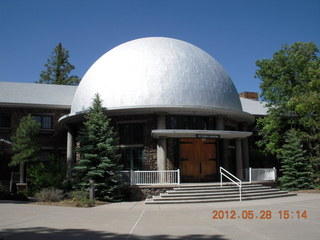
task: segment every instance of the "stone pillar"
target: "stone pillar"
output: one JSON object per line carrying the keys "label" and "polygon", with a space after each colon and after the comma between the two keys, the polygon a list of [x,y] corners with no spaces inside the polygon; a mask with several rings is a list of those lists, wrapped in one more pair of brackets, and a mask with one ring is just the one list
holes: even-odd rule
{"label": "stone pillar", "polygon": [[[166,142],[166,138],[161,138],[157,140],[157,169],[160,170],[166,170],[167,153]],[[166,116],[164,115],[159,115],[157,121],[157,129],[166,129]]]}
{"label": "stone pillar", "polygon": [[241,139],[236,139],[236,173],[237,177],[241,180],[243,179],[243,165],[242,152],[242,148]]}
{"label": "stone pillar", "polygon": [[[249,149],[248,138],[244,138],[243,140],[242,138],[242,148],[243,164],[243,169],[249,169]],[[244,124],[241,126],[241,130],[243,131],[247,131],[248,130],[247,125],[248,124]],[[247,173],[245,177],[246,179],[247,181],[249,177]],[[248,171],[245,172],[248,173]]]}
{"label": "stone pillar", "polygon": [[158,139],[157,144],[157,170],[166,170],[166,164],[167,154],[166,143],[166,139],[164,138],[160,138],[162,139]]}
{"label": "stone pillar", "polygon": [[69,131],[68,130],[67,137],[67,167],[66,176],[67,180],[71,180],[72,174],[72,170],[74,163],[74,150],[75,146],[73,136],[71,132]]}

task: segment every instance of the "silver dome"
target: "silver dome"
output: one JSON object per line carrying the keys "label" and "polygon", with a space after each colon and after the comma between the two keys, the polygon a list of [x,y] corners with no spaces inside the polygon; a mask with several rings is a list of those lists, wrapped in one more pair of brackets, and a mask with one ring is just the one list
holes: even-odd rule
{"label": "silver dome", "polygon": [[71,114],[87,110],[91,105],[94,94],[99,93],[107,110],[141,109],[148,109],[156,112],[164,109],[168,112],[172,109],[190,110],[195,109],[202,109],[202,111],[235,112],[241,115],[243,112],[237,91],[231,79],[219,63],[204,51],[193,45],[183,41],[169,38],[157,37],[138,39],[122,44],[106,53],[94,63],[84,76],[75,94],[72,105]]}

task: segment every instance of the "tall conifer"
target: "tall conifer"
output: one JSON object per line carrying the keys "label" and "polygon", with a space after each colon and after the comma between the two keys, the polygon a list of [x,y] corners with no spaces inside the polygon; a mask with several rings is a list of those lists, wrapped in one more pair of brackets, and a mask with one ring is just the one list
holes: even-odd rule
{"label": "tall conifer", "polygon": [[14,153],[11,161],[9,165],[11,166],[15,166],[22,163],[33,161],[38,159],[39,151],[38,139],[39,135],[40,125],[33,118],[30,114],[21,119],[18,127],[15,134],[11,137],[12,145],[12,149]]}
{"label": "tall conifer", "polygon": [[279,178],[281,188],[288,190],[308,189],[313,188],[311,173],[311,164],[307,162],[309,161],[306,154],[306,150],[303,150],[303,147],[298,137],[298,133],[295,129],[290,129],[286,135],[286,143],[282,146],[281,156],[282,166],[280,170],[282,172],[283,176]]}
{"label": "tall conifer", "polygon": [[45,64],[46,70],[43,70],[40,75],[40,79],[35,83],[53,84],[64,85],[78,85],[80,81],[80,78],[74,75],[70,75],[70,73],[75,67],[71,64],[70,63],[68,59],[69,57],[69,51],[63,48],[61,43],[59,43],[49,57],[47,64]]}
{"label": "tall conifer", "polygon": [[103,109],[102,102],[99,95],[97,93],[93,100],[93,104],[88,113],[86,114],[83,128],[80,130],[78,140],[80,145],[76,152],[81,156],[79,162],[75,167],[75,179],[77,188],[87,189],[89,186],[89,180],[95,180],[96,196],[97,198],[103,200],[112,201],[121,200],[121,191],[123,186],[119,172],[123,168],[120,163],[119,142],[117,134],[114,130],[110,123],[110,119],[104,114]]}
{"label": "tall conifer", "polygon": [[34,161],[38,160],[39,156],[39,151],[40,151],[38,139],[39,136],[40,124],[36,122],[30,114],[25,116],[21,119],[18,127],[15,134],[11,137],[12,145],[12,149],[14,154],[8,166],[15,166],[20,165],[20,183],[24,182],[24,173],[25,163]]}

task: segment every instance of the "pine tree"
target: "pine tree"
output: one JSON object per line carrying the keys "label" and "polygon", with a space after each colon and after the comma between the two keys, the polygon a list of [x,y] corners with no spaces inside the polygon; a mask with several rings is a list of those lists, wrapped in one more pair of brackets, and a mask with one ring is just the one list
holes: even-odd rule
{"label": "pine tree", "polygon": [[8,166],[13,166],[20,165],[20,183],[24,182],[24,169],[25,163],[29,162],[36,161],[39,155],[38,137],[40,126],[33,118],[30,114],[21,119],[18,127],[15,134],[11,137],[12,145],[12,149],[14,154]]}
{"label": "pine tree", "polygon": [[95,180],[96,197],[101,200],[114,201],[121,200],[121,192],[124,185],[122,183],[119,171],[123,170],[120,163],[119,142],[117,134],[114,130],[110,123],[110,119],[104,114],[103,109],[102,102],[98,93],[93,100],[93,104],[89,111],[85,116],[84,127],[80,130],[78,140],[80,144],[79,148],[75,151],[81,156],[79,162],[74,169],[76,189],[87,189],[89,186],[89,180]]}
{"label": "pine tree", "polygon": [[306,150],[303,150],[303,147],[298,137],[298,131],[292,129],[287,132],[286,137],[286,142],[282,148],[281,155],[282,165],[280,170],[283,175],[279,179],[281,188],[288,190],[309,189],[313,188],[312,182],[313,182],[311,175],[311,165],[309,159],[306,154]]}
{"label": "pine tree", "polygon": [[43,70],[40,75],[40,79],[35,83],[53,84],[64,85],[78,85],[80,81],[80,78],[76,76],[72,75],[70,77],[70,73],[75,67],[71,64],[70,64],[68,60],[69,56],[69,51],[63,48],[61,43],[59,43],[51,54],[48,60],[47,64],[45,64],[46,70]]}
{"label": "pine tree", "polygon": [[12,149],[14,154],[9,165],[11,166],[15,166],[19,164],[36,160],[38,156],[39,151],[38,140],[40,126],[33,118],[30,114],[21,119],[18,127],[15,134],[11,137],[12,145]]}

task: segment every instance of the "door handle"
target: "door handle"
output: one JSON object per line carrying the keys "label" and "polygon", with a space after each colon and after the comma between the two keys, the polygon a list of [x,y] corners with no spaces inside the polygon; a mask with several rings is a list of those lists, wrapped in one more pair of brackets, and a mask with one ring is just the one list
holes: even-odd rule
{"label": "door handle", "polygon": [[200,175],[202,172],[202,165],[200,161]]}

